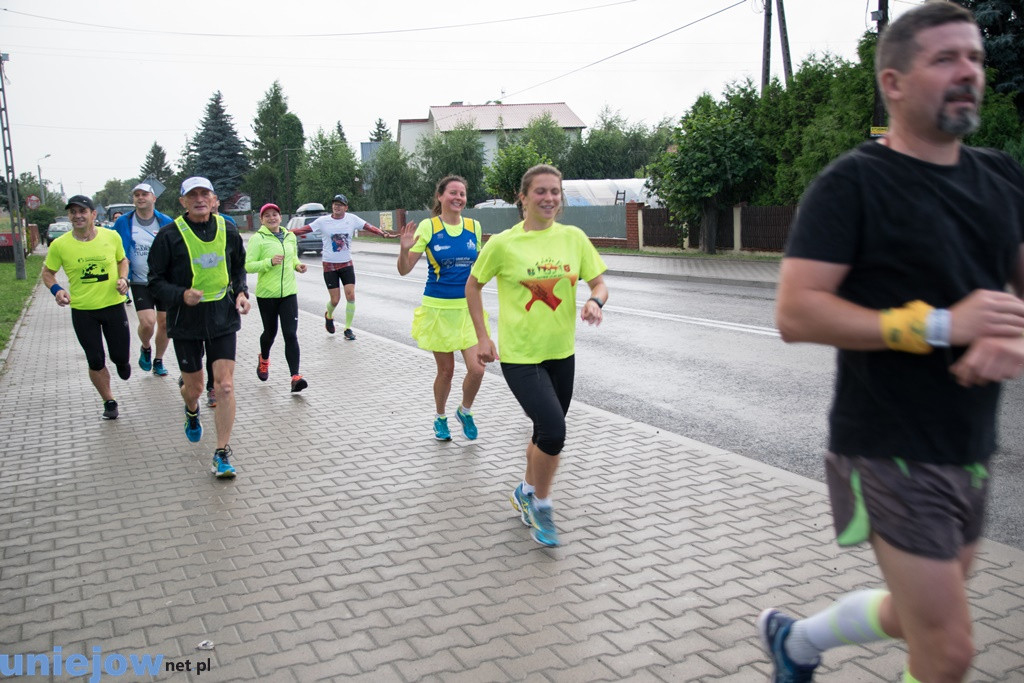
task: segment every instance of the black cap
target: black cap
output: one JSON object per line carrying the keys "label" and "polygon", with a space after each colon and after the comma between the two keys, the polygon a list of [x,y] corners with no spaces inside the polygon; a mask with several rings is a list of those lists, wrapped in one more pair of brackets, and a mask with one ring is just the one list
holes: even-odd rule
{"label": "black cap", "polygon": [[331,203],[335,202],[339,202],[344,204],[347,206],[349,202],[347,198],[344,194],[337,194],[332,198]]}
{"label": "black cap", "polygon": [[68,201],[65,210],[69,209],[74,205],[85,207],[91,211],[95,210],[95,207],[92,201],[89,197],[82,195],[74,195]]}

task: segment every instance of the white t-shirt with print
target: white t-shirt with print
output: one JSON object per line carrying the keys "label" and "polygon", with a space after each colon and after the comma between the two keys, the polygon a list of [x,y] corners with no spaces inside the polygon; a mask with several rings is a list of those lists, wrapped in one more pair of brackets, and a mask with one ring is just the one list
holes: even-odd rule
{"label": "white t-shirt with print", "polygon": [[134,248],[130,256],[132,284],[148,284],[148,256],[156,234],[160,227],[157,217],[154,215],[151,223],[143,225],[139,222],[137,214],[133,214],[131,229]]}
{"label": "white t-shirt with print", "polygon": [[341,219],[335,219],[330,215],[321,216],[310,224],[313,233],[321,236],[323,244],[322,261],[332,263],[343,263],[351,260],[350,245],[356,231],[362,228],[366,222],[354,214],[347,212]]}

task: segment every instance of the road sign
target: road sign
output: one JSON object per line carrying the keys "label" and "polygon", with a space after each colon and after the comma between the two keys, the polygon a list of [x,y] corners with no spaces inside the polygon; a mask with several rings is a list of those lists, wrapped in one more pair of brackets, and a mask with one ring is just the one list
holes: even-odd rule
{"label": "road sign", "polygon": [[153,187],[154,195],[159,198],[166,188],[155,176],[149,175],[141,181],[149,184]]}
{"label": "road sign", "polygon": [[34,210],[39,208],[42,204],[41,200],[38,196],[34,195],[28,195],[26,198],[26,206],[30,209]]}

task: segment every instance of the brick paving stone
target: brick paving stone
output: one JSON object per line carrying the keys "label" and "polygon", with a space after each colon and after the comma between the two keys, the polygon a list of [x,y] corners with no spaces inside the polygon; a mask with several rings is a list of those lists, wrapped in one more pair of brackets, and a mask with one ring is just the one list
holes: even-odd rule
{"label": "brick paving stone", "polygon": [[[575,402],[568,418],[569,437],[557,488],[557,515],[565,546],[551,551],[536,547],[507,500],[520,475],[528,425],[498,374],[488,373],[475,406],[482,437],[439,444],[430,435],[430,354],[362,332],[359,344],[343,345],[319,332],[315,315],[301,315],[300,336],[310,389],[293,397],[284,382],[260,384],[246,367],[235,376],[239,407],[232,444],[240,477],[231,482],[215,481],[207,474],[214,414],[201,411],[210,435],[193,445],[181,433],[181,400],[172,384],[142,373],[115,386],[123,418],[104,422],[66,313],[41,296],[28,309],[0,374],[0,426],[9,436],[0,449],[0,639],[13,653],[48,652],[56,645],[196,658],[200,639],[216,641],[209,681],[424,680],[592,680],[735,681],[764,679],[769,669],[751,624],[760,610],[773,605],[806,615],[852,589],[882,585],[869,550],[835,548],[824,486],[709,446]],[[969,587],[979,651],[970,680],[1024,680],[1024,552],[986,541]],[[820,681],[895,681],[906,653],[897,643],[829,652]],[[338,397],[337,387],[344,387],[346,430],[326,435],[317,411]],[[256,351],[260,323],[250,315],[238,338],[240,359]],[[446,504],[454,483],[463,503],[456,509]],[[145,470],[131,468],[139,451],[150,455]],[[284,454],[303,454],[301,471]]]}

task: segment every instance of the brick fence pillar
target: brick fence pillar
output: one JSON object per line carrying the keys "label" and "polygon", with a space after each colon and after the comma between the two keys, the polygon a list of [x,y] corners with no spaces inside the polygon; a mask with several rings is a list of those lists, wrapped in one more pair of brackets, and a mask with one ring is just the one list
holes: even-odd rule
{"label": "brick fence pillar", "polygon": [[626,202],[626,247],[630,249],[640,249],[639,236],[639,215],[642,205],[634,201]]}

